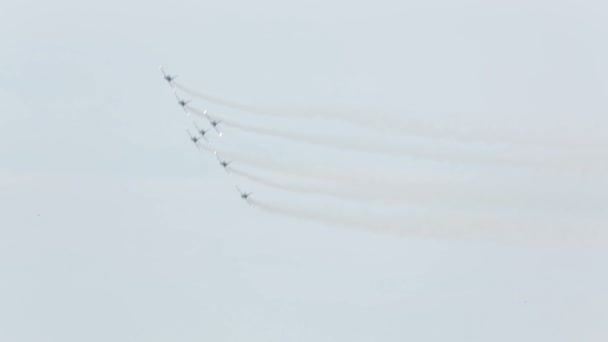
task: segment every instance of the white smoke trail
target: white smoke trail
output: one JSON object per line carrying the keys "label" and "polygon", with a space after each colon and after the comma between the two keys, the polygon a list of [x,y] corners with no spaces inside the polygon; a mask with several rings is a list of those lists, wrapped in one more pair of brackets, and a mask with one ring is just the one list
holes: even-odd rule
{"label": "white smoke trail", "polygon": [[[607,158],[599,159],[588,158],[587,162],[580,160],[580,153],[576,156],[556,154],[545,150],[534,149],[516,150],[495,147],[484,154],[473,153],[462,148],[454,148],[454,146],[432,147],[420,144],[412,145],[397,144],[379,140],[371,141],[338,139],[331,137],[316,136],[293,132],[285,132],[280,130],[235,122],[214,114],[212,118],[220,120],[223,125],[247,132],[308,144],[342,150],[372,154],[431,161],[443,163],[462,164],[472,164],[492,166],[504,166],[534,168],[542,170],[550,169],[570,171],[574,169],[581,170],[581,165],[586,166],[588,172],[599,173],[608,170],[608,162]],[[207,119],[211,117],[209,113],[191,107],[192,112]],[[571,163],[576,159],[579,163]]]}
{"label": "white smoke trail", "polygon": [[[469,134],[463,134],[450,136],[442,129],[433,128],[433,126],[427,122],[417,121],[410,117],[407,123],[401,120],[394,119],[394,115],[379,115],[379,113],[374,111],[366,111],[335,109],[312,109],[274,108],[260,107],[242,104],[236,101],[229,100],[191,89],[177,82],[174,82],[175,87],[191,95],[208,101],[212,103],[234,109],[259,115],[274,117],[291,117],[332,119],[341,121],[345,121],[357,126],[367,129],[373,129],[385,132],[390,130],[394,133],[403,134],[403,133],[426,138],[463,140],[470,142],[485,142],[484,139],[472,139]],[[382,120],[378,120],[377,117],[382,117]],[[491,139],[492,142],[498,142],[494,139]]]}
{"label": "white smoke trail", "polygon": [[[512,178],[505,178],[505,175],[466,175],[456,176],[449,173],[439,172],[382,169],[372,170],[368,167],[362,169],[350,167],[339,169],[297,166],[289,166],[276,161],[260,158],[254,155],[230,151],[207,144],[199,144],[202,149],[234,161],[241,176],[248,176],[250,180],[275,188],[281,188],[287,191],[311,194],[315,193],[356,202],[378,203],[392,205],[405,203],[436,207],[465,209],[469,207],[475,210],[505,208],[503,209],[518,208],[522,210],[576,210],[583,211],[586,203],[592,208],[604,186],[594,190],[578,181],[578,187],[571,186],[564,188],[569,178],[564,179],[560,178],[545,180],[545,176],[532,178],[514,174]],[[281,175],[297,181],[290,181],[286,184],[255,175],[237,167],[242,163],[276,175]],[[569,196],[553,194],[559,189],[570,192]]]}
{"label": "white smoke trail", "polygon": [[257,183],[273,188],[292,192],[310,194],[318,194],[323,192],[316,189],[306,185],[293,185],[285,184],[264,178],[236,168],[232,167],[231,169],[232,173]]}
{"label": "white smoke trail", "polygon": [[277,161],[249,154],[238,152],[209,144],[203,143],[197,145],[202,149],[215,155],[219,154],[223,157],[233,160],[239,164],[246,164],[253,167],[287,176],[309,181],[326,182],[339,182],[344,179],[344,175],[337,171],[332,173],[308,168],[300,166],[290,166]]}
{"label": "white smoke trail", "polygon": [[426,237],[446,239],[479,238],[487,234],[482,228],[491,226],[484,224],[484,220],[470,218],[454,220],[454,218],[438,217],[429,212],[418,212],[412,211],[407,213],[407,217],[389,217],[389,215],[379,217],[361,211],[348,214],[330,214],[327,208],[319,210],[307,210],[284,204],[275,204],[255,199],[250,199],[249,204],[264,211],[289,217],[323,223],[331,226],[367,230],[375,232],[382,232],[415,237]]}
{"label": "white smoke trail", "polygon": [[523,146],[533,146],[564,149],[571,149],[576,145],[584,146],[585,151],[591,149],[600,152],[606,148],[606,142],[598,143],[585,143],[580,140],[548,138],[546,134],[539,134],[538,130],[528,130],[527,121],[518,122],[512,119],[506,119],[498,120],[495,116],[478,114],[473,116],[453,113],[437,116],[408,115],[403,113],[389,113],[376,110],[366,110],[335,108],[272,108],[248,105],[193,90],[174,81],[175,87],[191,95],[219,105],[245,112],[271,117],[314,118],[344,122],[369,130],[379,131],[384,133],[391,132],[398,135],[405,134],[411,136],[442,141],[456,141],[468,143],[502,144]]}
{"label": "white smoke trail", "polygon": [[503,165],[520,166],[535,166],[541,162],[538,158],[532,160],[523,158],[514,158],[497,155],[496,157],[480,156],[469,156],[465,155],[460,151],[442,151],[436,148],[432,149],[428,147],[421,148],[420,146],[409,147],[405,146],[399,146],[389,143],[382,143],[358,140],[342,140],[329,137],[324,137],[308,135],[292,132],[287,133],[279,130],[243,124],[222,119],[222,123],[226,126],[236,128],[244,131],[284,139],[296,142],[308,143],[319,146],[378,155],[383,155],[428,160],[438,162],[461,163],[469,163],[493,165],[499,164]]}
{"label": "white smoke trail", "polygon": [[174,81],[173,83],[176,88],[181,90],[191,95],[208,101],[212,103],[239,110],[246,112],[249,112],[257,114],[266,115],[267,112],[265,110],[252,106],[241,104],[237,102],[213,96],[202,92],[196,91],[185,86],[179,83]]}
{"label": "white smoke trail", "polygon": [[332,225],[369,229],[370,227],[360,221],[343,217],[334,216],[323,213],[317,213],[284,206],[267,203],[258,200],[252,199],[248,202],[253,206],[271,213],[275,213],[296,218],[323,222]]}
{"label": "white smoke trail", "polygon": [[[323,184],[297,184],[291,183],[287,184],[268,179],[237,168],[232,167],[230,172],[253,182],[273,188],[294,193],[326,196],[352,202],[369,203],[377,203],[387,205],[392,205],[408,203],[419,205],[430,204],[432,205],[445,204],[445,198],[451,199],[456,202],[454,198],[459,196],[465,189],[456,190],[448,187],[435,186],[434,189],[429,189],[428,185],[416,187],[419,189],[412,188],[405,192],[400,189],[396,191],[394,186],[389,187],[388,183],[384,188],[371,188],[363,184],[359,184],[344,182],[326,182]],[[437,195],[443,191],[443,196]],[[467,189],[469,193],[472,189]]]}
{"label": "white smoke trail", "polygon": [[[422,183],[414,181],[407,183],[377,182],[370,178],[366,181],[357,181],[350,179],[345,179],[341,182],[305,183],[282,182],[260,176],[238,168],[231,168],[232,173],[259,184],[272,188],[299,194],[325,196],[351,202],[388,205],[393,206],[414,205],[418,206],[466,211],[489,210],[497,211],[522,210],[544,210],[551,207],[571,207],[576,204],[571,201],[565,201],[549,203],[542,200],[548,195],[539,189],[517,188],[513,187],[507,188],[503,186],[493,187],[485,184],[465,183],[426,182]],[[578,201],[584,200],[580,197]]]}
{"label": "white smoke trail", "polygon": [[318,210],[308,210],[291,206],[287,204],[275,204],[253,199],[248,202],[253,206],[267,212],[294,218],[322,223],[332,226],[388,233],[402,236],[448,240],[477,240],[535,245],[606,246],[608,242],[608,235],[605,228],[605,220],[599,223],[588,220],[557,220],[553,217],[531,216],[522,215],[515,218],[493,213],[474,213],[466,214],[454,211],[412,210],[402,215],[375,215],[361,211],[353,211],[349,213],[330,214],[331,208],[325,208]]}
{"label": "white smoke trail", "polygon": [[256,183],[264,185],[273,188],[294,193],[327,196],[344,200],[369,203],[370,202],[376,202],[384,204],[398,204],[403,203],[403,200],[398,198],[385,198],[385,196],[381,196],[367,195],[363,193],[359,193],[348,191],[348,189],[341,189],[327,184],[323,186],[318,184],[287,184],[279,182],[255,175],[249,172],[238,169],[239,168],[231,168],[232,173]]}
{"label": "white smoke trail", "polygon": [[[425,182],[419,184],[416,180],[405,184],[402,179],[381,179],[362,175],[358,178],[347,177],[349,172],[344,172],[340,181],[332,180],[337,174],[321,172],[314,175],[317,179],[335,187],[315,185],[310,189],[323,191],[334,197],[364,202],[369,201],[391,202],[421,206],[431,212],[424,214],[406,212],[404,207],[404,215],[397,217],[381,216],[371,217],[365,210],[348,213],[337,214],[329,207],[314,211],[291,206],[284,203],[274,204],[258,201],[250,203],[264,210],[300,219],[315,221],[331,225],[376,231],[389,231],[400,235],[449,239],[520,240],[541,242],[556,238],[572,241],[586,240],[585,243],[598,237],[603,238],[603,230],[598,227],[605,223],[605,218],[591,216],[587,219],[579,219],[562,222],[565,215],[552,216],[553,220],[536,221],[532,219],[525,219],[526,213],[535,214],[535,208],[527,208],[546,201],[548,195],[533,189],[532,193],[514,194],[519,189],[513,189],[505,185],[497,184],[498,188],[487,187],[480,183],[478,187],[452,186],[443,182],[436,184]],[[249,179],[269,186],[290,187],[280,183],[269,181],[255,175]],[[202,148],[210,152],[218,151],[210,145],[201,144]],[[290,190],[303,191],[299,184]],[[587,199],[573,196],[572,200],[583,201]],[[238,157],[238,154],[230,155],[226,153],[229,157]],[[548,213],[555,213],[554,207]],[[261,162],[262,167],[269,166]],[[573,227],[579,229],[574,233]]]}

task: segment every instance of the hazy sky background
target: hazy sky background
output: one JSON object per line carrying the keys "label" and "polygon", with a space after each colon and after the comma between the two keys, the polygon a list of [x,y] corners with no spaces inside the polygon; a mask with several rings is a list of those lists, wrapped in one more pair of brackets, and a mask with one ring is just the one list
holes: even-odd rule
{"label": "hazy sky background", "polygon": [[[0,341],[401,341],[604,341],[608,336],[608,276],[605,269],[608,215],[607,105],[608,85],[608,7],[603,1],[373,1],[143,2],[24,1],[4,3],[0,12],[0,209]],[[363,141],[417,148],[401,157],[339,151],[229,131],[217,142],[231,151],[281,161],[293,167],[312,166],[337,172],[366,194],[408,201],[394,206],[344,201],[277,191],[227,175],[214,159],[193,147],[184,130],[193,128],[158,71],[159,63],[187,86],[248,104],[281,108],[299,118],[259,118],[195,99],[192,104],[250,124],[275,124],[303,134],[329,134],[357,141],[362,127],[352,127],[353,121],[375,128]],[[235,182],[254,191],[257,199],[325,213],[365,222],[388,213],[409,215],[377,222],[389,233],[274,215],[243,204],[233,187]],[[438,222],[407,221],[411,210],[419,205]],[[487,214],[496,225],[469,225],[469,218]],[[378,188],[378,178],[396,186],[396,195],[385,187]],[[459,186],[449,189],[441,185],[456,180]],[[369,182],[350,181],[371,176]]]}

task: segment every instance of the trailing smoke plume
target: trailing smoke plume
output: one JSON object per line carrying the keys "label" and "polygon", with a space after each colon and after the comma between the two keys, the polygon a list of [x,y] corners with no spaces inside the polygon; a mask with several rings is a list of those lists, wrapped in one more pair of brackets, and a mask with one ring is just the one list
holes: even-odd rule
{"label": "trailing smoke plume", "polygon": [[[462,140],[447,127],[436,127],[412,120],[405,125],[387,117],[382,117],[382,122],[401,134],[414,130],[414,135],[432,137],[439,131],[440,143],[397,144],[394,137],[381,137],[366,141],[365,136],[346,137],[320,136],[312,129],[298,132],[288,132],[272,126],[258,126],[231,120],[190,107],[190,111],[209,120],[218,120],[223,125],[253,134],[342,150],[412,159],[420,159],[459,165],[446,168],[434,163],[418,169],[407,167],[399,169],[374,164],[341,166],[337,168],[328,167],[325,160],[318,164],[307,160],[300,160],[298,165],[289,164],[290,157],[283,160],[262,157],[224,147],[201,143],[197,144],[203,150],[235,161],[236,167],[230,167],[232,174],[264,186],[301,195],[324,196],[341,200],[340,205],[332,206],[331,201],[325,206],[315,210],[282,202],[273,203],[255,198],[247,199],[252,206],[268,212],[345,227],[396,232],[400,234],[446,238],[528,239],[535,236],[545,240],[557,231],[568,236],[573,234],[573,227],[580,227],[575,236],[604,236],[599,228],[606,219],[598,216],[605,198],[602,193],[608,186],[601,172],[608,169],[608,161],[593,149],[580,154],[575,149],[560,151],[532,147],[497,145],[488,146],[455,144],[443,138],[465,141],[479,141],[465,134]],[[294,116],[342,119],[365,126],[380,128],[366,113],[356,112],[300,112],[296,110],[275,111],[245,105],[199,93],[195,94],[213,102],[248,112],[285,117]],[[372,208],[371,203],[382,203],[376,209],[389,210],[400,208],[396,215],[379,215],[375,208],[371,213],[361,209],[339,213],[342,207],[357,204]],[[499,137],[494,142],[507,135],[484,131],[488,136]],[[460,173],[464,178],[455,177],[454,173],[466,169],[477,171]],[[471,163],[488,167],[482,168],[468,167]],[[556,212],[562,213],[558,222],[553,218]],[[377,158],[383,161],[398,161],[394,158]],[[411,160],[407,160],[408,167],[418,165]],[[192,92],[180,85],[176,85],[181,90]],[[255,172],[238,165],[253,167]],[[503,168],[506,164],[518,168]],[[582,175],[592,175],[586,180]]]}
{"label": "trailing smoke plume", "polygon": [[314,221],[338,227],[352,228],[415,237],[463,240],[462,239],[505,241],[527,244],[566,245],[605,245],[608,241],[608,236],[602,224],[586,221],[578,221],[580,230],[573,232],[571,229],[573,222],[555,222],[551,218],[522,215],[516,220],[500,215],[484,213],[462,213],[455,211],[444,211],[440,213],[426,210],[420,211],[416,210],[408,211],[403,215],[387,215],[379,216],[364,212],[331,214],[325,210],[308,210],[301,207],[282,203],[278,204],[256,199],[250,199],[249,204],[264,211],[298,219]]}
{"label": "trailing smoke plume", "polygon": [[367,195],[350,191],[345,188],[337,188],[334,186],[327,184],[288,184],[279,182],[259,176],[253,174],[249,172],[236,168],[231,168],[231,172],[236,175],[244,178],[256,183],[280,190],[301,194],[317,195],[333,197],[338,199],[350,201],[364,202],[368,203],[373,202],[377,202],[387,204],[396,204],[403,203],[403,200],[397,199],[395,198],[391,199],[384,196]]}
{"label": "trailing smoke plume", "polygon": [[191,95],[225,107],[262,116],[288,118],[314,118],[348,123],[355,126],[369,130],[379,131],[384,133],[391,132],[397,135],[407,135],[444,141],[457,141],[467,143],[505,144],[523,146],[536,146],[550,148],[569,149],[579,146],[587,150],[591,149],[599,153],[606,148],[606,141],[585,143],[579,140],[574,142],[570,139],[559,136],[550,138],[545,134],[541,134],[537,131],[522,131],[526,126],[526,122],[516,122],[511,119],[498,120],[494,117],[491,121],[488,116],[479,114],[473,116],[453,113],[442,115],[436,120],[430,120],[428,116],[388,113],[375,110],[367,110],[336,108],[276,108],[248,105],[235,101],[229,100],[193,90],[175,81],[175,87]]}
{"label": "trailing smoke plume", "polygon": [[[293,132],[288,132],[273,128],[250,125],[228,120],[215,114],[212,116],[208,113],[195,108],[191,108],[192,112],[209,120],[213,119],[220,120],[224,126],[238,129],[242,131],[302,143],[342,150],[372,154],[456,164],[473,164],[493,166],[503,166],[545,168],[570,168],[572,164],[567,162],[572,160],[572,156],[559,154],[547,155],[546,150],[539,150],[535,154],[532,149],[520,150],[518,154],[509,149],[494,147],[493,153],[474,154],[462,148],[446,147],[441,147],[417,144],[413,146],[391,142],[376,138],[372,141],[365,137],[359,137],[351,139],[338,139],[331,137]],[[595,167],[595,173],[608,170],[608,159]]]}
{"label": "trailing smoke plume", "polygon": [[[420,174],[405,170],[401,170],[396,173],[387,170],[371,173],[365,169],[352,169],[312,168],[289,166],[282,163],[212,146],[208,144],[200,144],[200,148],[237,162],[237,168],[231,167],[237,174],[250,180],[273,188],[303,194],[316,194],[358,202],[393,204],[417,204],[443,208],[447,207],[472,210],[506,208],[557,210],[582,210],[594,202],[593,192],[600,192],[602,190],[582,189],[582,183],[568,191],[571,195],[552,199],[552,192],[548,192],[552,185],[563,180],[547,180],[544,185],[538,184],[539,180],[532,178],[523,183],[521,178],[514,178],[513,182],[519,182],[518,186],[507,186],[498,184],[490,178],[483,179],[446,177],[442,174]],[[239,164],[248,164],[267,174],[282,175],[293,180],[286,183],[278,182],[275,177],[263,177],[238,167]],[[506,182],[503,176],[496,181]]]}

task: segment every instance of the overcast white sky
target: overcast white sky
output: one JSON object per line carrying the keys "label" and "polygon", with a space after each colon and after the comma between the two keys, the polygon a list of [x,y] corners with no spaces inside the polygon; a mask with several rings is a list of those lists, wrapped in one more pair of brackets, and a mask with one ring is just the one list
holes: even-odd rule
{"label": "overcast white sky", "polygon": [[[602,1],[259,1],[97,2],[59,0],[6,2],[0,12],[0,306],[0,341],[397,341],[605,341],[608,336],[608,275],[605,270],[608,241],[607,115],[608,77],[608,6]],[[311,117],[279,120],[281,125],[304,134],[329,134],[356,141],[361,128],[348,128],[354,121],[374,127],[374,143],[401,143],[412,151],[399,158],[288,143],[227,130],[219,144],[245,155],[342,170],[345,179],[375,175],[368,184],[352,183],[365,194],[408,201],[387,209],[375,203],[357,203],[277,191],[226,175],[213,159],[194,148],[183,130],[192,127],[157,70],[159,63],[190,87],[249,104],[276,107],[297,114],[307,109]],[[380,220],[377,228],[391,233],[278,216],[243,204],[233,188],[235,181],[253,191],[256,198],[365,223],[387,212],[403,214],[420,205],[438,222]],[[276,124],[273,118],[259,119],[196,99],[193,105],[255,124]],[[379,179],[399,186],[396,194],[385,188],[373,193]],[[471,226],[476,214],[492,218]],[[336,122],[323,119],[323,115],[342,118]],[[456,179],[460,187],[442,187]],[[509,165],[514,160],[530,167]]]}

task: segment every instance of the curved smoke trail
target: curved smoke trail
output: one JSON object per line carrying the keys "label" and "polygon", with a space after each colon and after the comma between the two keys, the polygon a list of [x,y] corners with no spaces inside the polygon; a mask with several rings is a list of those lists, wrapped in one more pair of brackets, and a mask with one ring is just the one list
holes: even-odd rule
{"label": "curved smoke trail", "polygon": [[[200,144],[201,148],[207,151],[235,161],[238,164],[246,164],[277,175],[281,175],[297,180],[296,185],[280,183],[242,170],[238,168],[236,170],[253,181],[267,186],[292,192],[313,193],[360,202],[390,204],[416,203],[421,205],[464,210],[468,207],[478,210],[500,209],[539,210],[580,207],[583,199],[575,197],[576,189],[572,189],[572,196],[558,200],[547,201],[545,196],[552,196],[548,186],[561,184],[567,180],[562,179],[552,180],[540,186],[536,178],[522,179],[518,177],[510,180],[503,177],[497,179],[489,178],[480,179],[473,175],[461,177],[440,173],[411,173],[406,170],[397,174],[391,174],[389,170],[378,170],[374,173],[368,173],[368,169],[353,169],[311,168],[290,166],[250,155],[222,149],[206,144]],[[585,197],[585,201],[592,205],[591,199]],[[505,188],[509,182],[514,185]],[[582,194],[591,190],[582,190]]]}
{"label": "curved smoke trail", "polygon": [[[179,83],[174,82],[175,87],[191,95],[216,104],[241,111],[269,117],[288,117],[328,119],[343,122],[368,130],[378,131],[384,133],[391,132],[398,135],[406,134],[410,136],[447,142],[456,141],[464,143],[481,143],[490,144],[526,146],[572,148],[572,142],[566,142],[559,140],[548,141],[542,134],[530,132],[523,134],[521,130],[523,124],[517,125],[512,121],[504,119],[499,122],[495,120],[483,123],[479,122],[479,118],[468,118],[462,114],[450,113],[434,120],[415,115],[409,115],[381,112],[377,110],[366,110],[335,108],[273,108],[248,105],[238,102],[218,97],[191,89]],[[602,150],[606,147],[605,143],[597,146],[592,145],[584,147],[587,149],[591,147]],[[481,118],[488,119],[487,115]]]}
{"label": "curved smoke trail", "polygon": [[327,186],[323,186],[308,184],[287,184],[278,182],[255,175],[249,172],[234,168],[230,168],[232,173],[256,183],[280,190],[301,194],[319,195],[331,197],[343,200],[362,202],[374,202],[386,204],[401,204],[405,201],[395,198],[390,199],[383,196],[378,196],[377,194],[369,195],[362,193],[350,192],[343,189]]}
{"label": "curved smoke trail", "polygon": [[212,103],[239,110],[246,112],[249,112],[257,114],[266,115],[268,112],[263,109],[252,106],[241,104],[237,102],[213,96],[206,93],[201,92],[193,90],[179,83],[174,81],[173,83],[176,88],[181,90],[191,95],[208,101]]}
{"label": "curved smoke trail", "polygon": [[509,154],[497,150],[489,156],[472,155],[459,149],[449,149],[431,148],[427,146],[406,146],[402,144],[398,145],[387,143],[356,140],[351,141],[329,137],[316,136],[293,132],[287,132],[280,130],[235,122],[214,114],[213,115],[195,108],[190,108],[192,112],[208,120],[219,119],[224,126],[235,128],[244,132],[261,135],[324,147],[341,150],[372,154],[423,160],[443,163],[464,164],[473,164],[493,166],[501,166],[543,168],[569,167],[569,163],[564,162],[565,156],[545,156],[541,153],[530,154],[526,155],[520,154],[513,155],[513,151]]}
{"label": "curved smoke trail", "polygon": [[524,215],[513,219],[500,214],[479,212],[466,214],[457,211],[409,210],[403,215],[396,216],[388,215],[379,216],[359,211],[355,214],[342,213],[338,214],[330,214],[325,208],[320,210],[308,210],[282,203],[276,204],[251,198],[249,204],[266,212],[293,218],[318,222],[332,226],[359,229],[411,237],[451,240],[473,240],[496,241],[521,244],[550,245],[605,246],[608,241],[608,235],[602,223],[585,221],[574,221],[557,222],[550,217],[543,217]]}

